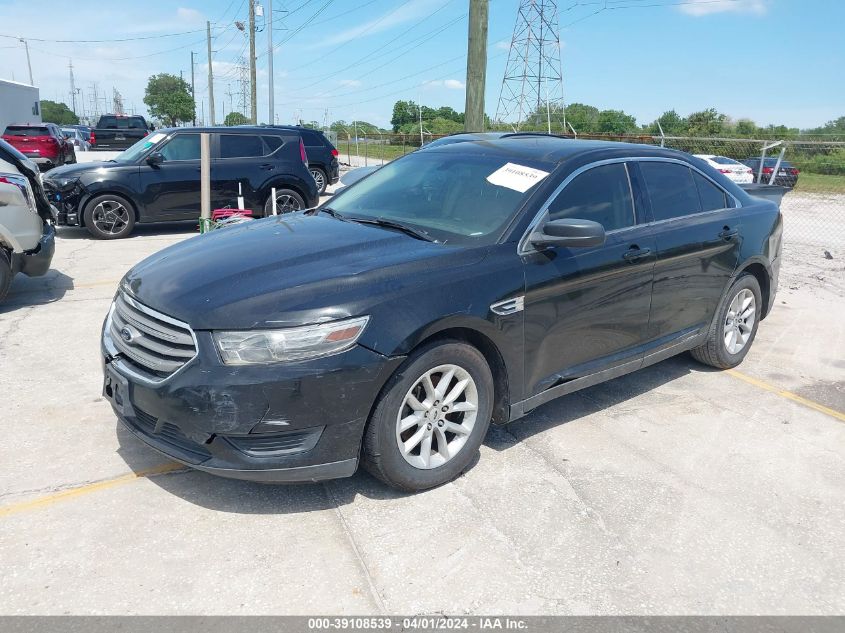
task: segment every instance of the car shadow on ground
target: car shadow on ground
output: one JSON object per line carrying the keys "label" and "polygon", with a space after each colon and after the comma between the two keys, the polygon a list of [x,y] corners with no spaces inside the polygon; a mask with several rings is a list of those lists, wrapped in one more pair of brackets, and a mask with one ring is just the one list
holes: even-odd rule
{"label": "car shadow on ground", "polygon": [[63,298],[66,292],[74,288],[74,280],[69,276],[52,268],[47,274],[41,277],[29,277],[19,274],[14,277],[7,297],[0,305],[0,315],[11,313],[19,309],[33,306],[49,304],[58,301]]}
{"label": "car shadow on ground", "polygon": [[[194,220],[185,221],[149,224],[137,224],[128,238],[122,238],[129,240],[137,237],[164,236],[191,233],[199,234],[198,226],[198,222]],[[64,227],[60,227],[57,234],[59,238],[65,239],[96,240],[85,227],[69,226]]]}
{"label": "car shadow on ground", "polygon": [[[355,475],[347,479],[318,483],[272,485],[228,479],[193,470],[182,471],[150,477],[150,481],[170,493],[190,503],[221,512],[241,514],[289,514],[329,509],[353,503],[358,496],[380,501],[397,499],[411,495],[389,488],[360,468]],[[711,371],[683,354],[642,370],[560,398],[538,408],[520,420],[504,427],[491,427],[483,445],[496,451],[504,451],[518,445],[521,441],[555,427],[579,421],[587,416],[615,406],[623,405],[622,415],[636,418],[639,414],[623,407],[626,401],[691,373]],[[118,453],[135,473],[168,463],[165,458],[136,438],[116,420],[116,433],[119,446]],[[467,470],[471,470],[481,457],[477,452]]]}

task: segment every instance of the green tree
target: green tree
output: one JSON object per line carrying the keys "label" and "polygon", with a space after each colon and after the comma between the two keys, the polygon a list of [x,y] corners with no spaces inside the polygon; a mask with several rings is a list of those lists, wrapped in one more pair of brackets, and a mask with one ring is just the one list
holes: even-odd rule
{"label": "green tree", "polygon": [[45,122],[54,123],[58,125],[72,125],[79,124],[79,118],[70,109],[66,104],[62,102],[58,103],[50,100],[41,100],[40,105],[42,120]]}
{"label": "green tree", "polygon": [[649,134],[656,135],[660,135],[660,127],[662,127],[664,134],[668,136],[685,135],[688,127],[688,121],[682,117],[674,110],[670,110],[664,112],[656,121],[649,125],[643,128]]}
{"label": "green tree", "polygon": [[598,122],[600,111],[595,107],[580,103],[573,103],[566,106],[565,110],[567,123],[573,127],[578,134],[598,133]]}
{"label": "green tree", "polygon": [[223,123],[226,126],[234,126],[248,124],[250,120],[244,115],[240,112],[236,111],[230,111],[226,116]]}
{"label": "green tree", "polygon": [[635,118],[620,110],[604,110],[599,113],[597,121],[597,132],[601,134],[612,134],[621,135],[629,133],[634,133],[639,131]]}
{"label": "green tree", "polygon": [[418,120],[418,107],[416,103],[412,101],[399,100],[394,105],[391,123],[394,132],[398,132],[401,126],[411,123]]}
{"label": "green tree", "polygon": [[192,120],[195,112],[195,103],[190,91],[189,85],[180,77],[166,73],[150,76],[143,101],[148,107],[150,114],[155,117],[167,122],[172,126]]}
{"label": "green tree", "polygon": [[727,116],[718,112],[714,107],[708,109],[690,114],[687,118],[688,122],[688,127],[687,132],[689,136],[698,137],[707,137],[719,135],[723,130]]}
{"label": "green tree", "polygon": [[736,122],[734,130],[736,135],[746,137],[752,137],[756,135],[757,129],[755,122],[749,119],[741,119]]}

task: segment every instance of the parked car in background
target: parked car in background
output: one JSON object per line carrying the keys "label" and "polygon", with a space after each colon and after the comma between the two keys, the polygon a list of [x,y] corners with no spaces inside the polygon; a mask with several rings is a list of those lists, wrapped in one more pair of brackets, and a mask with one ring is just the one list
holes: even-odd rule
{"label": "parked car in background", "polygon": [[236,207],[239,194],[243,196],[246,208],[259,217],[271,213],[272,204],[271,189],[276,188],[277,211],[286,212],[316,206],[318,199],[316,182],[309,174],[304,145],[298,133],[283,129],[256,127],[165,128],[144,138],[109,161],[74,165],[50,172],[43,182],[59,211],[58,224],[85,226],[94,237],[105,239],[123,238],[131,233],[135,224],[198,219],[200,215],[200,132],[211,133],[211,179],[212,209]]}
{"label": "parked car in background", "polygon": [[518,135],[497,140],[466,142],[415,152],[385,165],[313,211],[249,222],[205,238],[182,241],[137,264],[122,280],[101,334],[105,393],[120,421],[137,437],[173,459],[212,474],[263,481],[311,481],[351,475],[360,464],[388,485],[413,492],[457,478],[472,462],[491,422],[505,424],[560,396],[636,370],[688,350],[702,363],[725,369],[740,364],[751,347],[760,321],[774,306],[781,252],[782,219],[777,204],[750,196],[719,172],[686,153],[651,146]]}
{"label": "parked car in background", "polygon": [[31,276],[42,276],[49,270],[55,248],[54,212],[43,190],[38,166],[5,141],[0,140],[0,303],[6,297],[13,277],[19,272]]}
{"label": "parked car in background", "polygon": [[96,126],[91,133],[91,145],[94,150],[106,149],[111,150],[128,148],[150,133],[152,129],[143,116],[107,114],[101,116]]}
{"label": "parked car in background", "polygon": [[[767,184],[771,184],[790,187],[791,188],[795,187],[798,181],[799,174],[799,170],[788,161],[782,160],[774,180],[770,183],[770,179],[777,164],[778,159],[774,157],[772,158],[766,158],[762,167],[762,178],[760,182]],[[758,173],[760,169],[760,157],[756,158],[749,158],[741,162],[752,170],[754,182],[758,182]]]}
{"label": "parked car in background", "polygon": [[43,169],[49,169],[53,167],[76,162],[76,157],[73,144],[67,139],[57,125],[49,123],[41,124],[20,124],[7,126],[3,134],[2,139],[10,144]]}
{"label": "parked car in background", "polygon": [[338,151],[322,131],[300,126],[291,126],[265,125],[264,127],[295,132],[299,134],[303,141],[308,159],[309,170],[317,184],[319,195],[325,193],[327,186],[338,182],[339,173]]}
{"label": "parked car in background", "polygon": [[718,155],[700,154],[695,154],[694,156],[703,160],[716,170],[724,174],[732,181],[739,184],[745,184],[754,182],[754,176],[750,167],[740,162],[730,158]]}
{"label": "parked car in background", "polygon": [[81,131],[74,127],[63,127],[61,130],[66,139],[72,143],[75,151],[88,151],[90,148],[90,143],[86,141]]}

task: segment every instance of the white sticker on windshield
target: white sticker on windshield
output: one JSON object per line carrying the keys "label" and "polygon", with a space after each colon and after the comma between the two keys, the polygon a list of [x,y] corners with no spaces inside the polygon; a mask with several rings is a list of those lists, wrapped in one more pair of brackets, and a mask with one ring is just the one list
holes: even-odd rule
{"label": "white sticker on windshield", "polygon": [[160,133],[155,133],[147,139],[148,146],[150,146],[157,143],[166,137],[166,134]]}
{"label": "white sticker on windshield", "polygon": [[549,172],[536,169],[512,163],[508,163],[491,174],[487,177],[487,181],[492,184],[509,188],[517,191],[523,193],[547,176]]}

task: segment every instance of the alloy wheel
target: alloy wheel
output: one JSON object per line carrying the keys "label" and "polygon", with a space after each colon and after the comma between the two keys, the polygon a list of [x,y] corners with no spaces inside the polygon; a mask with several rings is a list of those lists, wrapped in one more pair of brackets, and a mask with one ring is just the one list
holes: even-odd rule
{"label": "alloy wheel", "polygon": [[469,372],[457,365],[447,364],[433,368],[418,378],[406,394],[396,418],[396,439],[400,452],[405,460],[414,467],[422,469],[432,469],[443,465],[455,457],[464,447],[476,422],[479,400],[477,387]]}
{"label": "alloy wheel", "polygon": [[120,234],[126,227],[130,220],[129,210],[121,203],[115,200],[104,200],[95,206],[92,215],[93,222],[98,229],[105,234],[114,235]]}
{"label": "alloy wheel", "polygon": [[276,196],[276,207],[279,214],[292,212],[300,210],[301,207],[297,199],[288,194],[281,194]]}
{"label": "alloy wheel", "polygon": [[317,185],[318,191],[322,192],[325,186],[325,180],[322,171],[317,169],[309,170]]}
{"label": "alloy wheel", "polygon": [[754,294],[748,289],[742,289],[733,299],[729,306],[724,325],[724,340],[727,351],[731,354],[737,354],[745,347],[751,336],[756,318],[756,306]]}

